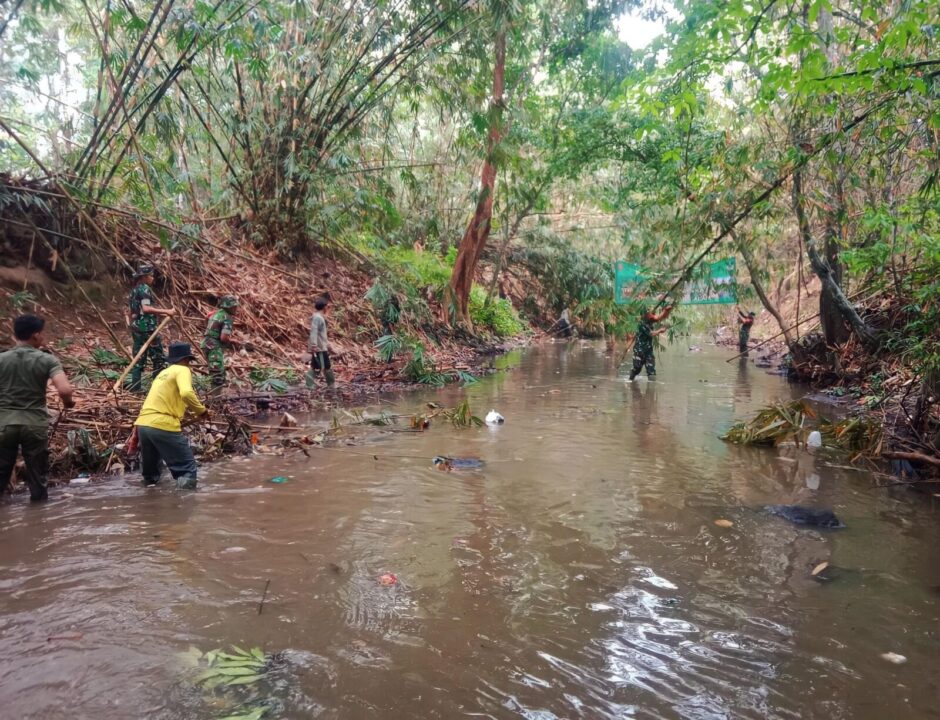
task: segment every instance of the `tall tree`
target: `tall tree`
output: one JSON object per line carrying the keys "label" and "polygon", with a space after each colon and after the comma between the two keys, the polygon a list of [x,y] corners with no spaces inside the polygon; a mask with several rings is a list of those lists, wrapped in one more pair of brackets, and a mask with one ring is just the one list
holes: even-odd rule
{"label": "tall tree", "polygon": [[497,155],[503,135],[506,49],[506,31],[503,26],[497,30],[494,42],[493,85],[488,115],[489,127],[487,135],[486,154],[483,162],[477,201],[473,215],[461,241],[450,283],[450,288],[458,319],[468,321],[468,303],[476,268],[490,234],[497,175]]}

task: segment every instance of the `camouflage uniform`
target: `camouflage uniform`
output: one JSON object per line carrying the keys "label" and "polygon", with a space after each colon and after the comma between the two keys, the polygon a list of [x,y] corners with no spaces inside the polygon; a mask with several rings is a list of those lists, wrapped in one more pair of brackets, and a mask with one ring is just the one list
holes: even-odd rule
{"label": "camouflage uniform", "polygon": [[631,381],[637,376],[645,365],[648,377],[655,377],[656,373],[653,340],[653,321],[645,316],[640,321],[636,334],[633,355],[633,364],[630,376]]}
{"label": "camouflage uniform", "polygon": [[227,310],[238,305],[237,299],[227,295],[220,303],[220,308],[209,318],[202,345],[206,355],[210,377],[215,388],[222,388],[226,382],[226,373],[223,347],[226,343],[222,339],[223,334],[231,334],[233,330],[233,319]]}
{"label": "camouflage uniform", "polygon": [[[158,326],[157,315],[143,312],[144,304],[153,304],[153,294],[150,286],[143,282],[139,282],[132,290],[129,297],[129,303],[131,318],[131,330],[133,342],[133,358],[138,353]],[[152,377],[156,376],[165,366],[164,352],[162,344],[162,338],[158,334],[132,370],[128,387],[132,391],[137,392],[141,391],[141,378],[144,367],[149,360],[152,367]],[[138,277],[152,273],[154,269],[144,266],[138,272]]]}
{"label": "camouflage uniform", "polygon": [[747,315],[739,314],[739,321],[740,325],[739,332],[739,352],[744,353],[748,351],[749,336],[754,320],[754,313],[752,312]]}

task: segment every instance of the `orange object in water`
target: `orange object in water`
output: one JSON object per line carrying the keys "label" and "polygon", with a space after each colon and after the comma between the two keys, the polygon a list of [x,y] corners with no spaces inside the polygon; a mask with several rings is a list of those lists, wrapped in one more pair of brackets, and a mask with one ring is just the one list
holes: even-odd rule
{"label": "orange object in water", "polygon": [[379,579],[380,584],[387,586],[393,585],[397,583],[397,576],[391,573],[386,573],[381,575]]}
{"label": "orange object in water", "polygon": [[259,437],[257,432],[253,432],[251,435],[251,444],[256,446],[259,442]]}

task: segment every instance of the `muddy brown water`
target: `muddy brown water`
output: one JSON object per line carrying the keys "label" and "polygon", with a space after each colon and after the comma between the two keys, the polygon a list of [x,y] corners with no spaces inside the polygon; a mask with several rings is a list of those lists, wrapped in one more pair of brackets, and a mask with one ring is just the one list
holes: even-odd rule
{"label": "muddy brown water", "polygon": [[[872,477],[834,456],[728,446],[716,437],[724,427],[769,401],[793,396],[794,388],[746,363],[724,363],[730,351],[707,347],[697,354],[674,346],[661,355],[659,381],[626,384],[600,346],[574,343],[536,348],[507,360],[516,367],[466,390],[477,413],[497,408],[508,420],[502,427],[458,430],[438,423],[422,435],[371,428],[352,445],[301,456],[238,458],[203,468],[199,492],[180,495],[167,486],[144,492],[131,477],[60,490],[46,507],[29,507],[20,497],[0,508],[0,711],[3,718],[189,719],[226,717],[267,705],[266,718],[838,718],[937,718],[940,519],[935,499],[911,498],[906,490],[873,489]],[[203,691],[182,653],[234,645],[279,654],[263,681],[239,690]],[[798,528],[759,511],[767,503],[795,503],[834,508],[848,528],[830,533]],[[458,400],[463,391],[455,388],[392,399],[396,411]],[[430,463],[435,454],[480,457],[487,465],[479,472],[438,472]],[[825,560],[834,567],[827,581],[814,580],[810,571]],[[901,666],[880,657],[890,651],[908,658]],[[398,577],[392,586],[379,582],[385,572]],[[275,474],[290,478],[284,485],[267,482]]]}

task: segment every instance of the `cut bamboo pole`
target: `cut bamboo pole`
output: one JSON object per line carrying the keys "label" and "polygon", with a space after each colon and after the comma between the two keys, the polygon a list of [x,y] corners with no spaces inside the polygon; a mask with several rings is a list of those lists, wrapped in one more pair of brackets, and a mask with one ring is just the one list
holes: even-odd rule
{"label": "cut bamboo pole", "polygon": [[172,316],[167,315],[161,322],[156,329],[150,336],[138,352],[133,358],[130,363],[112,387],[112,392],[117,392],[121,386],[124,380],[150,346],[154,340],[168,323],[172,320]]}

